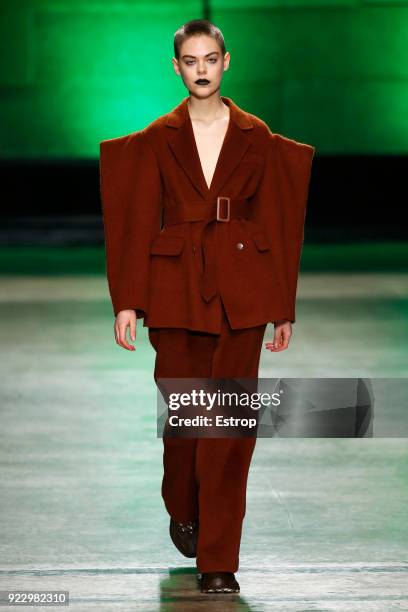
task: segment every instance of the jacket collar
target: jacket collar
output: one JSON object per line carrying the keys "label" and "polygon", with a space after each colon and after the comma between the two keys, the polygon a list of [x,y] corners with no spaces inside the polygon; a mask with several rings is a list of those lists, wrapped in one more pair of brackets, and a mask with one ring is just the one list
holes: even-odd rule
{"label": "jacket collar", "polygon": [[199,193],[206,199],[212,201],[219,195],[229,196],[229,193],[220,193],[221,189],[246,152],[251,143],[245,132],[254,127],[253,122],[250,115],[236,105],[231,98],[221,96],[222,101],[230,107],[230,119],[228,127],[215,169],[210,189],[209,189],[204,176],[197,148],[192,124],[187,105],[189,97],[185,97],[180,104],[167,114],[166,125],[170,128],[178,128],[175,130],[168,130],[167,137],[169,145],[175,156]]}

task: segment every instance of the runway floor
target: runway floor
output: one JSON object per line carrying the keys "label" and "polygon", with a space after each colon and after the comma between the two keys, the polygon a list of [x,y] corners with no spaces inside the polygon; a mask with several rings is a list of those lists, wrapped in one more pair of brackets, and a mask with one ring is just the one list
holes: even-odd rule
{"label": "runway floor", "polygon": [[[1,276],[0,325],[2,351],[1,416],[1,493],[0,590],[69,590],[71,610],[170,611],[215,610],[383,611],[408,610],[408,459],[406,438],[338,439],[258,439],[250,472],[239,572],[240,595],[203,596],[196,587],[195,562],[181,556],[168,538],[168,519],[160,495],[162,468],[162,440],[156,437],[156,391],[152,376],[154,352],[139,321],[135,353],[123,350],[113,341],[113,318],[103,275],[15,275]],[[289,350],[274,355],[263,348],[259,376],[407,377],[408,316],[407,307],[408,274],[399,271],[355,274],[308,273],[301,276],[298,293],[297,320]],[[270,325],[264,341],[273,338]]]}

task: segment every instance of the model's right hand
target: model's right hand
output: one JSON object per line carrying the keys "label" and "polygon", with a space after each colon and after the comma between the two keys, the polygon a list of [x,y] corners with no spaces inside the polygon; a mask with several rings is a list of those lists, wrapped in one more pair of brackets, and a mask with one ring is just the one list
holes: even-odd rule
{"label": "model's right hand", "polygon": [[122,310],[117,314],[114,325],[114,331],[116,343],[128,350],[135,351],[135,347],[127,342],[127,330],[129,327],[130,333],[130,337],[133,342],[136,338],[136,327],[137,319],[135,310]]}

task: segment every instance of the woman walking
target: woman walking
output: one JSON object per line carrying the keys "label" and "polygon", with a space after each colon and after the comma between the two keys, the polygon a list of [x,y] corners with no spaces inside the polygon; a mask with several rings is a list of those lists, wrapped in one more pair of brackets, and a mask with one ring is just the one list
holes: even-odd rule
{"label": "woman walking", "polygon": [[[128,350],[134,350],[137,317],[143,319],[156,354],[154,376],[158,385],[161,378],[256,378],[267,322],[274,323],[274,336],[264,347],[274,353],[288,348],[295,316],[295,300],[311,167],[315,148],[272,132],[264,121],[240,108],[232,99],[219,94],[223,72],[229,68],[230,57],[219,29],[206,20],[192,20],[175,32],[173,67],[190,93],[179,105],[143,129],[121,137],[100,142],[101,193],[106,243],[107,273],[115,320],[114,328],[117,344]],[[196,557],[202,593],[240,591],[235,575],[239,566],[239,552],[245,508],[248,471],[257,437],[201,438],[164,437],[162,497],[170,517],[170,537],[185,557]]]}

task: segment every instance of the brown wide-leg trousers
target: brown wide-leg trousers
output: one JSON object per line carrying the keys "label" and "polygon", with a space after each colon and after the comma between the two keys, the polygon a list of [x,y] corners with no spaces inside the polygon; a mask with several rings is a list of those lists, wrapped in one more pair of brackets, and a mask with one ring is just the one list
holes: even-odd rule
{"label": "brown wide-leg trousers", "polygon": [[[248,472],[256,440],[256,436],[232,438],[177,438],[163,437],[163,460],[164,472],[161,492],[167,512],[177,521],[185,522],[199,518],[199,533],[197,551],[197,567],[200,572],[224,571],[237,572],[239,565],[239,552],[242,528],[246,507],[246,491]],[[149,339],[156,352],[154,378],[197,378],[257,378],[262,345],[266,324],[247,329],[231,330],[223,308],[222,329],[220,334],[211,334],[179,328],[149,328]]]}

